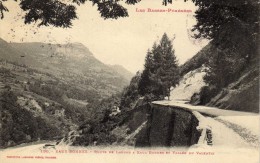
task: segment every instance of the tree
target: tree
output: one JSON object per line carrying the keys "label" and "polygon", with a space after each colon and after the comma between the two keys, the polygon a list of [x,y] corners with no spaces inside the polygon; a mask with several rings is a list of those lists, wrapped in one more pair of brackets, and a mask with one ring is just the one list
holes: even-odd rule
{"label": "tree", "polygon": [[196,38],[205,37],[203,38],[213,39],[218,38],[219,33],[229,24],[229,33],[238,25],[247,27],[249,31],[253,34],[254,32],[258,31],[258,25],[259,19],[258,21],[259,7],[258,2],[253,0],[192,0],[199,8],[196,12],[197,23],[192,30],[199,32],[195,36]]}
{"label": "tree", "polygon": [[[234,81],[239,77],[240,77],[242,71],[248,66],[248,62],[247,57],[248,53],[246,53],[245,46],[242,45],[244,44],[239,43],[237,44],[241,46],[239,47],[231,47],[221,48],[219,44],[219,46],[214,45],[214,50],[216,51],[209,52],[213,54],[209,57],[209,61],[205,64],[208,69],[207,68],[207,73],[204,77],[204,81],[210,85],[211,86],[213,86],[219,90],[220,90],[225,87],[229,84]],[[235,37],[231,37],[233,38],[230,42],[234,41]]]}
{"label": "tree", "polygon": [[[20,0],[19,4],[21,9],[26,12],[25,17],[25,24],[28,24],[39,21],[38,26],[45,26],[52,25],[56,27],[60,27],[67,28],[73,26],[71,21],[77,18],[76,10],[78,6],[84,4],[88,1],[92,3],[94,7],[96,5],[99,12],[101,16],[105,19],[111,18],[116,19],[120,17],[127,17],[128,15],[127,9],[119,3],[122,1],[129,5],[134,5],[142,0],[67,0],[65,3],[63,0]],[[0,0],[0,16],[2,20],[4,17],[4,12],[9,12],[8,8],[3,3],[11,0]],[[163,5],[166,5],[173,0],[163,0]],[[18,0],[13,0],[16,1]]]}
{"label": "tree", "polygon": [[138,87],[140,95],[150,94],[152,90],[152,85],[151,72],[152,72],[154,67],[153,54],[150,50],[148,50],[145,60],[144,70],[141,75],[140,80],[138,84]]}
{"label": "tree", "polygon": [[154,61],[156,66],[154,71],[154,75],[152,75],[153,80],[155,85],[153,92],[158,96],[163,96],[163,97],[167,96],[169,99],[170,93],[170,89],[173,85],[174,88],[179,81],[179,74],[178,65],[176,57],[174,53],[172,42],[169,38],[165,32],[154,54]]}
{"label": "tree", "polygon": [[151,53],[149,50],[147,54],[143,72],[142,72],[140,81],[138,85],[138,89],[140,94],[143,95],[149,95],[151,94],[157,98],[155,99],[161,99],[165,97],[166,95],[169,99],[170,93],[170,89],[173,85],[174,88],[179,81],[179,79],[178,64],[175,56],[172,44],[172,42],[168,37],[165,33],[158,45],[154,44]]}
{"label": "tree", "polygon": [[162,47],[164,51],[165,58],[163,67],[163,71],[165,75],[163,77],[163,83],[166,94],[169,100],[170,94],[170,89],[171,87],[175,87],[179,82],[179,75],[178,62],[175,55],[174,56],[174,52],[171,41],[169,39],[165,33],[162,39]]}

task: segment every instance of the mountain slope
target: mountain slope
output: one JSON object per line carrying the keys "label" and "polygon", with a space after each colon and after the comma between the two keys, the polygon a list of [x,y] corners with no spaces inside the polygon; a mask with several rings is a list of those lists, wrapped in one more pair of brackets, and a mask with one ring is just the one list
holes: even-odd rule
{"label": "mountain slope", "polygon": [[42,72],[51,74],[62,80],[71,84],[78,87],[78,89],[82,89],[91,91],[95,91],[102,97],[107,97],[113,94],[121,91],[129,82],[129,78],[126,78],[122,75],[109,66],[104,64],[95,58],[93,54],[82,44],[78,43],[66,44],[56,44],[34,43],[8,43],[1,39],[0,44],[1,54],[0,59],[2,59],[13,62],[16,62],[20,64],[24,64],[34,69]]}
{"label": "mountain slope", "polygon": [[120,65],[109,65],[113,70],[120,74],[125,78],[130,81],[131,79],[134,75],[135,74],[133,74],[122,66]]}
{"label": "mountain slope", "polygon": [[214,45],[213,47],[212,43],[210,43],[203,48],[196,54],[182,65],[180,66],[180,70],[181,76],[182,76],[190,72],[191,71],[196,69],[202,67],[202,65],[208,62],[211,56],[213,56],[216,49],[214,49]]}
{"label": "mountain slope", "polygon": [[[78,117],[77,112],[81,112],[83,117],[87,117],[87,112],[78,109],[72,106],[67,105],[66,102],[61,100],[58,95],[63,92],[58,92],[57,90],[61,90],[58,85],[54,86],[50,83],[58,83],[55,77],[38,72],[30,68],[5,61],[0,61],[0,134],[0,148],[3,148],[33,141],[42,140],[56,140],[63,136],[72,128],[76,128],[82,117]],[[52,94],[55,90],[57,94]],[[42,82],[38,79],[41,78]]]}
{"label": "mountain slope", "polygon": [[235,81],[230,84],[224,89],[215,96],[207,105],[212,106],[217,106],[220,108],[232,110],[245,111],[259,113],[259,66],[258,62],[251,64],[244,72],[241,72],[241,76]]}
{"label": "mountain slope", "polygon": [[95,106],[103,99],[121,91],[124,86],[128,84],[128,80],[108,66],[97,60],[89,50],[84,45],[77,43],[62,45],[57,44],[31,43],[8,43],[0,38],[0,134],[0,148],[3,148],[39,140],[58,140],[70,131],[75,129],[85,121],[93,118],[96,112],[101,111]]}

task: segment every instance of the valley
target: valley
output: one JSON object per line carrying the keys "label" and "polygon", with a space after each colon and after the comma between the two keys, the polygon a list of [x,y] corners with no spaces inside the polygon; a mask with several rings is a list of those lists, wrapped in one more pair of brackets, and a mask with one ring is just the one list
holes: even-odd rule
{"label": "valley", "polygon": [[[97,60],[82,44],[69,45],[74,47],[67,48],[66,45],[53,45],[37,43],[15,44],[10,44],[0,39],[1,54],[0,57],[0,76],[1,110],[0,119],[2,128],[0,129],[2,134],[6,134],[2,138],[0,143],[2,148],[40,140],[61,140],[69,131],[77,129],[80,124],[87,120],[92,118],[97,111],[95,106],[102,100],[109,97],[112,94],[118,93],[128,84],[131,73],[124,70],[120,71],[128,75],[118,73],[113,69]],[[20,125],[28,126],[28,132],[21,128],[19,128]],[[23,111],[27,118],[24,117],[16,118]],[[32,120],[34,124],[27,124],[28,118]],[[12,133],[17,127],[20,133]],[[16,127],[12,127],[7,130],[6,126],[14,126],[19,125]],[[32,133],[31,130],[37,130]]]}

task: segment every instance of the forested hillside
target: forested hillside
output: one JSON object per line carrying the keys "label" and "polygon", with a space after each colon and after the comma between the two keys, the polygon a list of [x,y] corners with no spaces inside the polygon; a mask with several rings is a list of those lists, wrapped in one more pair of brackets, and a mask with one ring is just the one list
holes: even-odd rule
{"label": "forested hillside", "polygon": [[75,129],[86,120],[91,119],[100,111],[96,106],[104,99],[112,95],[120,92],[128,83],[130,74],[125,69],[121,71],[119,66],[117,71],[97,60],[89,50],[81,44],[76,43],[67,45],[36,43],[26,43],[22,44],[14,43],[10,44],[0,39],[0,80],[1,106],[0,104],[1,139],[0,146],[5,147],[12,146],[23,143],[40,140],[59,140],[70,131]]}

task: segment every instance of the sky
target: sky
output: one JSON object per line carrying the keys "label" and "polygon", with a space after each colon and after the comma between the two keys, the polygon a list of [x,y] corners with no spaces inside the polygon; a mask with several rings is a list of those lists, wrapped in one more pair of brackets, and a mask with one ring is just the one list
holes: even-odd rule
{"label": "sky", "polygon": [[[142,0],[141,2],[135,5],[130,5],[122,4],[128,9],[129,17],[113,20],[101,18],[95,5],[94,8],[90,2],[77,8],[78,19],[74,20],[72,28],[55,28],[50,26],[46,27],[38,27],[34,24],[24,25],[22,17],[24,13],[18,8],[18,3],[10,1],[5,3],[10,11],[5,14],[5,18],[0,21],[0,37],[9,42],[35,42],[58,43],[62,44],[67,43],[79,42],[85,45],[94,55],[98,59],[104,63],[112,65],[116,64],[121,65],[133,73],[143,69],[144,61],[147,51],[154,43],[159,41],[165,32],[172,40],[174,37],[173,44],[175,50],[175,54],[180,64],[182,64],[194,55],[208,43],[208,40],[196,40],[191,37],[190,30],[196,22],[194,15],[196,8],[192,2],[185,2],[182,0],[176,0],[171,4],[167,6],[163,6],[161,0]],[[192,10],[191,13],[170,13],[147,12],[147,8],[156,9],[168,9],[168,8],[176,10],[181,9]],[[146,12],[136,12],[136,10],[140,10],[145,8]]]}

